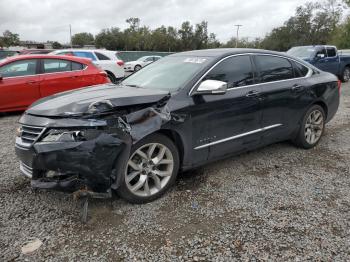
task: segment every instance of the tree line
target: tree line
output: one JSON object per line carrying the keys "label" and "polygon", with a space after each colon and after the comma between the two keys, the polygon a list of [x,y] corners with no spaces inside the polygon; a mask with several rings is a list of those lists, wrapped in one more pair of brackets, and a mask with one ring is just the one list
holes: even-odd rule
{"label": "tree line", "polygon": [[[219,42],[215,33],[208,32],[208,24],[205,20],[196,24],[192,24],[188,21],[183,22],[180,28],[176,28],[172,26],[161,26],[152,30],[148,26],[142,25],[139,18],[130,18],[126,20],[127,28],[123,30],[118,27],[114,27],[103,29],[96,35],[86,32],[78,33],[72,36],[72,44],[75,46],[94,45],[98,48],[105,48],[110,50],[131,51],[160,51],[175,52],[199,49],[226,47],[235,47],[238,43],[238,47],[259,48],[280,51],[285,51],[294,46],[300,45],[333,44],[343,49],[350,48],[350,17],[345,13],[350,5],[350,0],[325,0],[322,2],[309,2],[296,8],[295,14],[288,19],[280,26],[275,28],[264,37],[260,38],[240,38],[237,44],[237,40],[234,36],[225,43]],[[19,42],[19,36],[7,30],[0,39],[0,46],[7,46]],[[54,48],[60,48],[61,44],[57,42],[53,42]]]}

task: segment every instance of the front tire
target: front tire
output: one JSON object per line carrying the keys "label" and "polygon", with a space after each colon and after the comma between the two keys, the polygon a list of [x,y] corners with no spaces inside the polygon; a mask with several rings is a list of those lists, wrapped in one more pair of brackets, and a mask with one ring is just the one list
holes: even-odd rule
{"label": "front tire", "polygon": [[297,146],[306,149],[310,149],[317,145],[321,138],[324,132],[325,126],[325,113],[322,107],[318,105],[313,105],[305,114],[302,121],[301,125],[296,138],[294,142]]}
{"label": "front tire", "polygon": [[136,65],[134,68],[134,70],[135,72],[140,70],[142,68],[141,65]]}
{"label": "front tire", "polygon": [[343,71],[342,75],[341,76],[341,81],[345,83],[345,82],[349,82],[350,78],[350,67],[348,67],[346,66]]}
{"label": "front tire", "polygon": [[150,202],[158,198],[166,192],[175,182],[179,168],[179,156],[177,148],[171,140],[165,136],[160,134],[152,134],[134,145],[131,150],[131,154],[128,160],[125,171],[122,175],[121,185],[117,190],[117,194],[128,202],[138,204]]}

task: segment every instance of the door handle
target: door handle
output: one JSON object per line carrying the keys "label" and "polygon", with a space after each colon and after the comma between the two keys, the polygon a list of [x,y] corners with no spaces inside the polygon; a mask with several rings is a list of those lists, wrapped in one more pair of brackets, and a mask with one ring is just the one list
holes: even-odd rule
{"label": "door handle", "polygon": [[250,92],[246,93],[246,97],[256,97],[260,95],[260,92],[255,90],[251,90],[253,91],[248,91]]}
{"label": "door handle", "polygon": [[295,92],[299,92],[303,90],[304,88],[304,86],[296,84],[292,87],[292,91]]}

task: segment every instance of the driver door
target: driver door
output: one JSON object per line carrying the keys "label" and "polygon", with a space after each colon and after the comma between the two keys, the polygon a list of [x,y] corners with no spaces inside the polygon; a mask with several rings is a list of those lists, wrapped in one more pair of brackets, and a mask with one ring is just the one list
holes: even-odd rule
{"label": "driver door", "polygon": [[318,50],[316,53],[315,57],[315,61],[314,66],[324,71],[329,71],[327,60],[328,60],[327,55],[326,49],[323,46],[322,49]]}
{"label": "driver door", "polygon": [[209,147],[209,159],[213,160],[230,154],[234,152],[238,152],[253,148],[260,144],[261,140],[261,135],[258,131],[261,127],[262,111],[259,94],[259,86],[255,86],[254,71],[251,60],[249,55],[237,56],[227,58],[221,62],[204,77],[202,81],[209,80],[216,80],[228,83],[228,89],[225,94],[217,95],[210,94],[206,95],[194,95],[193,98],[196,108],[201,114],[203,121],[193,131],[194,137],[200,137],[205,129],[207,137],[202,137],[196,144],[195,151],[207,150]]}

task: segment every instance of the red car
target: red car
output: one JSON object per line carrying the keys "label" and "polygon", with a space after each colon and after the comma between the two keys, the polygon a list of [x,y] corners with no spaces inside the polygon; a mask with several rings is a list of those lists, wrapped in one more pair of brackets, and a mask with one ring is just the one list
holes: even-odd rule
{"label": "red car", "polygon": [[60,92],[69,90],[98,84],[102,84],[110,82],[105,72],[97,67],[88,59],[75,57],[51,55],[23,55],[8,58],[0,61],[0,112],[25,110],[28,106],[38,99],[44,97]]}

